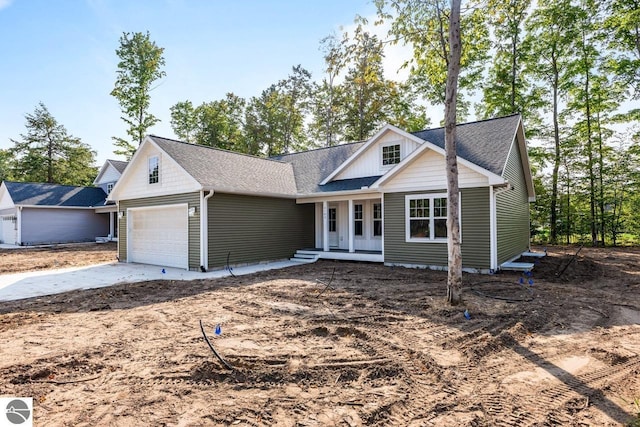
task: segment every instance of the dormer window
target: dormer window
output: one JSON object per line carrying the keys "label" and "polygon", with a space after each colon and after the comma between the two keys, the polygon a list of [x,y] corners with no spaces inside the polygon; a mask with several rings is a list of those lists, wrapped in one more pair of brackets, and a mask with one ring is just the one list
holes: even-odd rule
{"label": "dormer window", "polygon": [[159,160],[157,156],[153,156],[148,159],[148,184],[154,184],[159,182]]}
{"label": "dormer window", "polygon": [[396,144],[394,145],[382,146],[382,166],[388,166],[400,163],[401,159],[401,151],[400,144]]}

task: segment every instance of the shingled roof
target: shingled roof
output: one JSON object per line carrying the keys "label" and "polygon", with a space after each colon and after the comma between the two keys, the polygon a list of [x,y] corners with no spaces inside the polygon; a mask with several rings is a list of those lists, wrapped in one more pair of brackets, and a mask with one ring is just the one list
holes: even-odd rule
{"label": "shingled roof", "polygon": [[[355,142],[357,143],[344,144],[331,147],[323,148],[297,153],[288,154],[272,157],[271,159],[278,160],[289,163],[293,166],[298,193],[303,194],[307,194],[326,191],[335,191],[355,188],[345,188],[335,185],[335,189],[330,190],[319,185],[324,179],[362,146],[365,142]],[[359,185],[358,189],[363,185]]]}
{"label": "shingled roof", "polygon": [[[520,114],[456,125],[456,147],[458,156],[479,166],[497,175],[502,175],[509,151],[516,134],[516,130],[520,119]],[[440,127],[411,133],[419,138],[432,143],[444,149],[444,128]]]}
{"label": "shingled roof", "polygon": [[15,205],[36,206],[77,207],[92,207],[104,205],[107,194],[101,188],[95,187],[84,187],[52,184],[40,183],[23,183],[17,182],[3,181]]}
{"label": "shingled roof", "polygon": [[293,168],[291,164],[200,145],[195,145],[156,136],[150,135],[151,140],[175,160],[179,165],[205,188],[210,188],[217,191],[237,193],[294,196],[297,194]]}
{"label": "shingled roof", "polygon": [[121,175],[128,164],[128,162],[126,161],[116,160],[108,159],[108,161]]}

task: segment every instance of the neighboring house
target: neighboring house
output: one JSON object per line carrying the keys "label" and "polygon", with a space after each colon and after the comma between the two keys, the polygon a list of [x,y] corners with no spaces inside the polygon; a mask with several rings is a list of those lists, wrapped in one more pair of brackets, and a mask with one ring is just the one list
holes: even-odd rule
{"label": "neighboring house", "polygon": [[91,241],[95,241],[96,236],[105,236],[109,229],[108,216],[96,214],[96,207],[104,205],[107,194],[99,187],[83,187],[38,183],[24,183],[5,181],[0,185],[0,242],[7,244],[28,245]]}
{"label": "neighboring house", "polygon": [[[118,203],[120,260],[178,267],[192,270],[286,258],[297,252],[309,257],[383,262],[389,265],[447,267],[446,210],[446,180],[444,150],[444,130],[440,128],[410,133],[388,125],[367,141],[264,159],[153,136],[146,137],[108,198]],[[535,197],[521,118],[513,116],[457,125],[457,139],[463,268],[474,271],[496,270],[529,249],[529,204]]]}
{"label": "neighboring house", "polygon": [[[97,187],[101,188],[108,196],[124,171],[128,163],[127,161],[113,160],[110,159],[105,161],[93,183]],[[109,215],[109,228],[107,236],[108,240],[118,240],[117,213],[117,208],[114,202],[106,202],[104,206],[96,207],[96,213]]]}

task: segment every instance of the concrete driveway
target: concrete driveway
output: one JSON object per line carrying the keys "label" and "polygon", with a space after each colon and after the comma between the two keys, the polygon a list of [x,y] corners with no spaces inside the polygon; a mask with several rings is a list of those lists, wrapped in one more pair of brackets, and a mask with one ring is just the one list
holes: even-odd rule
{"label": "concrete driveway", "polygon": [[[114,262],[102,264],[53,270],[46,270],[0,275],[0,301],[16,300],[54,294],[73,290],[97,288],[123,283],[132,283],[151,280],[189,280],[224,277],[231,275],[227,270],[215,270],[204,273],[188,271],[174,268],[165,268],[158,266]],[[257,272],[294,266],[301,264],[289,260],[238,267],[232,270],[234,275],[245,275]]]}

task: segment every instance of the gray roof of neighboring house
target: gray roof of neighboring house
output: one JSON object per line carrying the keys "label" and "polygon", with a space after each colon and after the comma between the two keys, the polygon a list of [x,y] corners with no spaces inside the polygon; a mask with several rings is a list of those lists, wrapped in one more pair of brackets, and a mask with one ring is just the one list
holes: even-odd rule
{"label": "gray roof of neighboring house", "polygon": [[84,187],[63,185],[42,183],[22,183],[18,182],[4,181],[4,182],[15,205],[47,206],[70,207],[92,207],[104,205],[107,194],[101,188],[95,187]]}
{"label": "gray roof of neighboring house", "polygon": [[121,175],[128,164],[128,162],[127,161],[115,160],[110,159],[108,160]]}
{"label": "gray roof of neighboring house", "polygon": [[[456,147],[458,156],[498,175],[502,175],[511,145],[515,137],[517,126],[520,120],[520,114],[456,125]],[[432,143],[444,149],[444,128],[440,127],[411,133],[424,140]]]}
{"label": "gray roof of neighboring house", "polygon": [[[273,159],[292,164],[295,176],[298,193],[303,194],[307,194],[326,191],[336,191],[352,189],[336,185],[335,189],[329,190],[328,188],[334,188],[319,185],[324,179],[362,146],[365,142],[356,142],[302,152],[271,157]],[[357,187],[358,189],[363,185],[368,185],[364,184]],[[351,185],[357,185],[352,182]]]}
{"label": "gray roof of neighboring house", "polygon": [[297,194],[294,173],[291,164],[228,151],[200,145],[195,145],[151,135],[151,139],[205,188],[223,192],[250,194],[281,195],[295,196]]}

